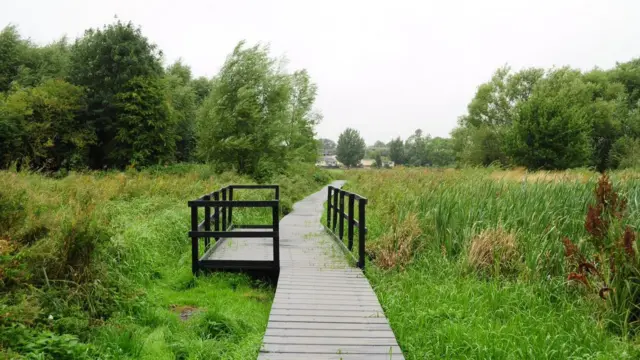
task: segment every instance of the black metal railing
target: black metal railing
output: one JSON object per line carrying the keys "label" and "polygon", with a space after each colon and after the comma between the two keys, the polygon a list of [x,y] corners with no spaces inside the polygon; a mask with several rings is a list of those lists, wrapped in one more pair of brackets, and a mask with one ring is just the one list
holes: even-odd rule
{"label": "black metal railing", "polygon": [[[347,226],[347,243],[346,248],[352,256],[354,235],[354,227],[358,228],[358,253],[357,266],[363,270],[365,266],[365,239],[367,230],[366,225],[366,217],[365,210],[368,199],[359,195],[331,186],[328,187],[327,208],[327,229],[331,231],[340,240],[342,245],[344,245],[344,231],[345,219]],[[358,205],[358,215],[356,219],[355,211],[355,203],[357,199]],[[345,197],[348,197],[348,205],[345,213]],[[336,234],[336,227],[338,231]]]}
{"label": "black metal railing", "polygon": [[[188,236],[192,238],[192,270],[194,274],[204,268],[224,270],[239,269],[245,269],[249,270],[260,269],[279,270],[280,266],[279,255],[279,207],[280,193],[278,185],[229,185],[192,201],[188,201],[188,205],[191,209],[191,229]],[[260,261],[252,260],[216,260],[210,259],[210,255],[215,251],[222,238],[273,238],[273,260]],[[234,224],[233,219],[233,208],[272,208],[272,223],[267,225],[245,224]],[[234,191],[239,189],[273,189],[275,195],[273,200],[234,200]],[[200,239],[204,239],[204,255],[200,257]],[[203,220],[199,221],[200,208],[204,208]],[[216,242],[211,247],[211,239]],[[255,231],[262,229],[265,231]],[[250,229],[254,231],[246,231]]]}

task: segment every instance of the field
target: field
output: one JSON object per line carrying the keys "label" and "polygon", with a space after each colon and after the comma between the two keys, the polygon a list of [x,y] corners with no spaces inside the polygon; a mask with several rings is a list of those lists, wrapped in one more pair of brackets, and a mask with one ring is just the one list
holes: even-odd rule
{"label": "field", "polygon": [[[346,171],[344,175],[349,181],[346,188],[369,198],[367,225],[369,229],[367,248],[375,266],[369,266],[368,274],[406,357],[410,359],[448,358],[473,359],[638,359],[640,348],[632,333],[623,331],[601,299],[578,284],[567,281],[568,270],[562,240],[566,236],[585,248],[585,214],[598,178],[597,174],[586,171],[527,174],[523,171],[497,171],[486,169],[450,170],[400,169]],[[632,172],[612,173],[612,183],[628,201],[628,222],[636,230],[640,225],[640,175]],[[504,251],[495,262],[478,257],[478,246],[502,247]]]}
{"label": "field", "polygon": [[[230,173],[217,175],[207,166],[178,165],[165,168],[153,168],[144,171],[73,173],[59,180],[28,173],[0,172],[0,334],[0,358],[57,359],[248,359],[256,358],[265,328],[274,291],[272,286],[254,281],[243,275],[222,274],[193,278],[190,267],[189,212],[186,201],[230,183],[254,183],[249,179]],[[283,214],[289,211],[293,202],[316,190],[330,180],[327,174],[312,167],[300,167],[272,180],[281,185]],[[265,215],[238,211],[233,216],[240,221]],[[245,193],[248,199],[258,193]]]}
{"label": "field", "polygon": [[[634,329],[624,326],[611,307],[594,292],[567,278],[570,270],[562,240],[565,236],[587,252],[589,243],[584,218],[599,176],[584,170],[549,173],[484,169],[446,170],[417,169],[322,171],[302,166],[271,180],[281,185],[283,214],[289,211],[293,203],[335,178],[347,178],[346,188],[368,197],[368,274],[407,359],[453,358],[458,359],[639,359],[640,347]],[[253,182],[234,173],[215,174],[208,166],[178,165],[141,171],[73,173],[59,179],[28,173],[0,172],[0,333],[0,358],[67,359],[252,359],[257,355],[274,293],[273,287],[242,275],[220,274],[195,278],[190,273],[190,248],[186,233],[190,221],[186,201],[225,184]],[[610,174],[615,189],[628,201],[625,220],[634,230],[640,227],[640,174],[629,171]],[[268,213],[234,212],[235,219],[257,221]]]}

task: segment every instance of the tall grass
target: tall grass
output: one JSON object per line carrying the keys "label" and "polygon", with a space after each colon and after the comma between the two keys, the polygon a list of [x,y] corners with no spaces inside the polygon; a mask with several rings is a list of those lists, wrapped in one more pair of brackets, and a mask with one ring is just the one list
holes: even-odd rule
{"label": "tall grass", "polygon": [[[242,359],[256,357],[266,322],[274,289],[241,275],[219,274],[194,278],[190,269],[190,242],[186,235],[190,222],[187,201],[230,183],[253,183],[250,179],[231,173],[215,174],[205,165],[179,165],[129,172],[73,173],[59,180],[28,173],[0,172],[0,326],[0,356],[15,357],[69,359],[90,358],[144,359]],[[282,211],[286,213],[294,202],[330,180],[328,175],[312,167],[300,166],[290,173],[271,180],[281,185]],[[259,212],[234,211],[234,220],[256,223],[267,217]],[[244,192],[236,194],[237,199],[272,195],[261,192]]]}
{"label": "tall grass", "polygon": [[[581,170],[562,173],[535,173],[496,171],[490,169],[434,170],[400,168],[389,171],[349,171],[346,188],[370,198],[367,211],[368,245],[374,264],[368,273],[408,359],[441,358],[491,358],[496,359],[543,358],[565,359],[572,358],[637,358],[640,354],[634,340],[626,341],[607,331],[602,302],[591,298],[582,288],[566,282],[567,268],[562,239],[569,236],[581,247],[586,247],[585,214],[597,181],[597,174]],[[632,172],[622,172],[611,175],[616,187],[629,200],[628,213],[629,224],[637,230],[640,225],[640,176]],[[469,258],[481,253],[488,263],[509,261],[509,266],[494,266],[494,271],[478,271],[477,262]],[[509,258],[505,260],[503,254],[491,259],[494,254],[491,249],[507,243]],[[408,234],[397,229],[407,223],[417,223],[417,229]],[[386,253],[404,254],[407,248],[406,238],[411,238],[411,255],[389,257]],[[491,247],[482,251],[479,246]]]}

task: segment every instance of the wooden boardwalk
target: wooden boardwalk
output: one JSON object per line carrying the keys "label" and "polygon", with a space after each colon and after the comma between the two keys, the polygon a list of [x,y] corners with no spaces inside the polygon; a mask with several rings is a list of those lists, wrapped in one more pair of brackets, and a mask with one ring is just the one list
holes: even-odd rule
{"label": "wooden boardwalk", "polygon": [[[266,331],[258,360],[329,359],[357,360],[404,359],[394,335],[372,288],[360,269],[350,267],[341,250],[319,222],[328,191],[324,189],[294,204],[294,211],[280,220],[280,276]],[[253,239],[248,239],[246,245],[239,243],[245,239],[234,239],[240,252],[245,256],[246,249],[255,249],[255,254],[250,256],[271,258],[269,240],[256,246]],[[225,256],[235,256],[234,245],[229,245]],[[341,187],[342,182],[335,182],[332,186]]]}

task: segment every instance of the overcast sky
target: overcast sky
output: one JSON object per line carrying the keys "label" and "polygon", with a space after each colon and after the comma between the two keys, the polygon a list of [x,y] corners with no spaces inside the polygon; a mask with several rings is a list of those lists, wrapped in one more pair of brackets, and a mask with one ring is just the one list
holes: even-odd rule
{"label": "overcast sky", "polygon": [[513,69],[570,65],[584,69],[613,67],[616,61],[625,61],[640,56],[640,0],[546,0],[524,1],[511,0],[437,1],[323,1],[157,0],[0,0],[0,26],[15,23],[23,35],[39,43],[47,43],[65,34],[73,38],[81,35],[85,29],[113,22],[114,16],[141,26],[144,34],[161,48],[168,63],[180,58],[192,67],[194,75],[214,76],[238,41],[270,43],[273,56],[287,56],[290,70],[306,68],[319,88],[316,106],[325,116],[317,131],[319,136],[335,139],[346,126],[358,129],[368,143],[400,136],[405,138],[418,128],[435,136],[448,136],[458,117],[463,114],[478,85],[488,80],[496,68],[508,63]]}

